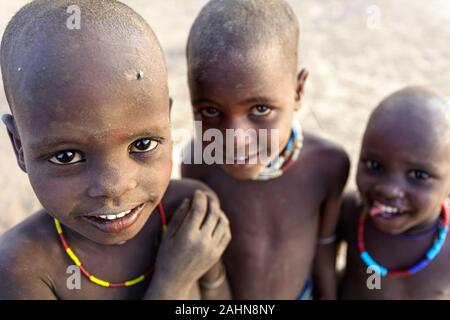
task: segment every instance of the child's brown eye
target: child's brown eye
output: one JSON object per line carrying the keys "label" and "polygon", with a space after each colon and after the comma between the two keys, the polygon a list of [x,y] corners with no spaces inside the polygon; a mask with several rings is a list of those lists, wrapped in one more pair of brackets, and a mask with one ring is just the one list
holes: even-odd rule
{"label": "child's brown eye", "polygon": [[418,180],[426,180],[430,178],[430,174],[422,170],[411,170],[408,175],[409,175],[410,178]]}
{"label": "child's brown eye", "polygon": [[208,107],[200,110],[201,115],[204,117],[208,118],[212,118],[220,116],[220,114],[221,114],[219,110],[213,107]]}
{"label": "child's brown eye", "polygon": [[134,142],[131,146],[130,152],[131,151],[132,152],[141,153],[151,151],[155,149],[159,144],[156,140],[145,138],[146,139],[141,139]]}
{"label": "child's brown eye", "polygon": [[62,151],[58,152],[53,156],[49,159],[49,161],[55,164],[60,165],[65,165],[74,164],[80,162],[84,160],[79,152],[78,152],[71,150],[64,150],[66,151]]}
{"label": "child's brown eye", "polygon": [[381,171],[381,165],[378,161],[374,160],[365,160],[364,163],[366,167],[370,170],[374,172],[378,172]]}
{"label": "child's brown eye", "polygon": [[265,116],[271,113],[272,110],[273,109],[268,106],[263,105],[260,105],[253,107],[250,112],[252,115],[262,117],[260,116]]}

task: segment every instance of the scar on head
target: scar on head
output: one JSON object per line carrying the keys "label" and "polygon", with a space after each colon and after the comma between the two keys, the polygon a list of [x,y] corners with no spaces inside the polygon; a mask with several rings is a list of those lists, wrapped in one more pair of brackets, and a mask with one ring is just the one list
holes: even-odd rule
{"label": "scar on head", "polygon": [[136,75],[137,80],[142,80],[144,77],[144,72],[141,70],[139,70]]}

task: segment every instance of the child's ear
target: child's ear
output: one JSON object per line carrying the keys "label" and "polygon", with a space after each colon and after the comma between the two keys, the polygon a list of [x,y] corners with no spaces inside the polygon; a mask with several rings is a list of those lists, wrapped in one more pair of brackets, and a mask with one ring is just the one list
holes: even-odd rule
{"label": "child's ear", "polygon": [[300,108],[301,103],[303,98],[305,87],[306,80],[308,79],[309,73],[306,69],[302,69],[298,75],[297,77],[296,94],[296,109],[294,110],[298,111]]}
{"label": "child's ear", "polygon": [[7,114],[2,116],[2,120],[5,125],[6,125],[7,131],[13,147],[19,167],[26,173],[26,169],[25,164],[23,150],[21,141],[14,118],[12,115]]}

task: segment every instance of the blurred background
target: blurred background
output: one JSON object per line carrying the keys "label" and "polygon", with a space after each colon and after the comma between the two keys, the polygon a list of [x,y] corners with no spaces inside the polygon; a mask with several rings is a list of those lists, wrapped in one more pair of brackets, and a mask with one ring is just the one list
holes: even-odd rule
{"label": "blurred background", "polygon": [[[354,189],[354,175],[362,134],[370,112],[383,97],[407,85],[435,85],[450,89],[450,0],[289,0],[299,19],[301,28],[300,49],[300,66],[310,70],[303,107],[298,116],[305,129],[332,140],[345,148],[352,160],[352,173],[346,190]],[[181,130],[191,130],[192,122],[186,76],[185,46],[190,26],[206,0],[121,0],[145,17],[155,31],[165,51],[169,69],[169,84],[174,103],[172,114],[174,132]],[[40,208],[26,176],[18,167],[6,131],[3,125],[0,134],[0,234]],[[0,35],[12,17],[29,0],[0,0]],[[0,88],[0,114],[9,112],[4,92]],[[179,168],[174,166],[173,178],[179,177]],[[175,139],[176,147],[180,148],[182,141]]]}

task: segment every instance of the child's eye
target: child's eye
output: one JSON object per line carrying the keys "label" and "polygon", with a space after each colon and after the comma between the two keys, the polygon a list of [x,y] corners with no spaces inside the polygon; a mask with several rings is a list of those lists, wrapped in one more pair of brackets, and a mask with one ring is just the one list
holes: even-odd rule
{"label": "child's eye", "polygon": [[155,149],[159,144],[159,142],[155,140],[147,138],[146,138],[135,141],[131,146],[130,151],[130,152],[141,153],[151,151]]}
{"label": "child's eye", "polygon": [[374,160],[365,160],[364,163],[367,168],[372,171],[377,172],[381,171],[381,165],[378,161]]}
{"label": "child's eye", "polygon": [[64,150],[66,151],[61,151],[54,154],[49,160],[52,163],[59,165],[66,165],[73,164],[84,161],[81,154],[79,152],[71,150]]}
{"label": "child's eye", "polygon": [[201,115],[204,117],[208,118],[212,118],[220,116],[221,112],[217,109],[213,107],[208,107],[200,110]]}
{"label": "child's eye", "polygon": [[422,170],[411,170],[408,174],[409,177],[413,179],[420,180],[426,180],[430,178],[430,174]]}
{"label": "child's eye", "polygon": [[271,113],[272,109],[272,108],[269,107],[264,105],[260,105],[253,107],[250,112],[252,115],[260,117],[263,116],[265,116]]}

